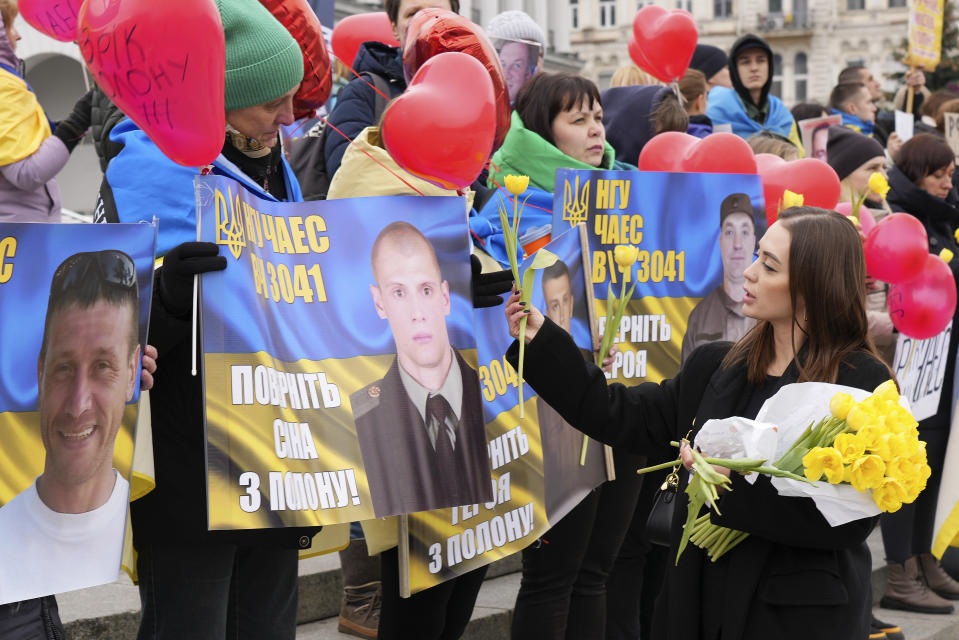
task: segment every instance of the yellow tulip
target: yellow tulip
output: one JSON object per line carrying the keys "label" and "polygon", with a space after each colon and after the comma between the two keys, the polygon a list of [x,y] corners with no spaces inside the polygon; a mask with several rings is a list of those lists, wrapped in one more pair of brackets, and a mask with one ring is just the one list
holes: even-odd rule
{"label": "yellow tulip", "polygon": [[891,513],[897,511],[901,508],[904,499],[908,497],[905,489],[899,481],[893,478],[886,477],[882,479],[881,484],[872,490],[873,499],[881,511]]}
{"label": "yellow tulip", "polygon": [[866,407],[864,402],[851,407],[846,416],[846,420],[849,427],[855,431],[859,431],[865,426],[876,422],[876,415]]}
{"label": "yellow tulip", "polygon": [[865,454],[862,441],[856,434],[848,433],[842,433],[836,437],[832,446],[840,452],[844,464],[850,464]]}
{"label": "yellow tulip", "polygon": [[867,455],[861,457],[853,462],[850,466],[850,482],[857,491],[864,492],[869,489],[879,487],[882,483],[885,470],[885,464],[879,456],[875,455]]}
{"label": "yellow tulip", "polygon": [[631,245],[617,245],[614,250],[614,259],[621,271],[626,271],[635,263],[638,256],[638,247]]}
{"label": "yellow tulip", "polygon": [[947,263],[951,262],[954,256],[953,252],[949,248],[944,248],[940,251],[939,256],[943,261]]}
{"label": "yellow tulip", "polygon": [[521,176],[507,175],[505,179],[505,186],[508,192],[515,196],[521,194],[527,190],[529,183],[529,176]]}
{"label": "yellow tulip", "polygon": [[782,209],[785,210],[792,207],[799,207],[804,205],[804,198],[803,194],[795,193],[787,189],[783,191],[782,205]]}
{"label": "yellow tulip", "polygon": [[885,434],[882,428],[875,424],[867,424],[858,430],[856,435],[865,450],[870,451],[875,451],[882,446],[882,438]]}
{"label": "yellow tulip", "polygon": [[884,400],[898,403],[900,395],[895,380],[889,379],[877,386],[873,391],[873,395],[878,396]]}
{"label": "yellow tulip", "polygon": [[858,228],[860,224],[858,217],[854,215],[849,215],[851,216],[848,216],[849,221],[852,222],[853,225]]}
{"label": "yellow tulip", "polygon": [[902,433],[890,434],[888,440],[892,456],[898,458],[909,458],[918,452],[918,440],[913,438],[906,434]]}
{"label": "yellow tulip", "polygon": [[958,227],[954,233],[954,237],[957,243],[959,243],[959,229]]}
{"label": "yellow tulip", "polygon": [[850,410],[855,404],[855,402],[851,395],[841,392],[834,395],[830,401],[829,407],[832,415],[839,419],[845,419]]}
{"label": "yellow tulip", "polygon": [[890,188],[887,179],[879,172],[874,172],[870,177],[868,183],[869,190],[883,198],[885,198]]}
{"label": "yellow tulip", "polygon": [[832,447],[814,447],[803,457],[802,462],[805,476],[812,481],[818,481],[825,473],[827,481],[831,484],[837,484],[843,481],[844,469],[840,452]]}

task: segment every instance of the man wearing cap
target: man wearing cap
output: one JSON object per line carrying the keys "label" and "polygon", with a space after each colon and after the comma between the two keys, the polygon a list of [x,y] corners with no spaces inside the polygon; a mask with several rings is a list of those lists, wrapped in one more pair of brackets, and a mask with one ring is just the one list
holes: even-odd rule
{"label": "man wearing cap", "polygon": [[726,197],[721,204],[721,219],[719,244],[723,268],[723,280],[717,288],[699,302],[690,314],[683,342],[681,360],[685,361],[695,348],[703,344],[716,341],[737,341],[755,324],[755,320],[745,317],[742,309],[745,283],[744,272],[751,263],[755,249],[756,241],[753,207],[748,194],[735,193]]}
{"label": "man wearing cap", "polygon": [[[109,162],[100,194],[106,221],[132,222],[159,217],[158,255],[163,256],[163,265],[156,271],[150,323],[150,342],[156,345],[164,364],[151,393],[152,429],[157,488],[130,505],[142,611],[138,640],[248,639],[293,640],[296,632],[298,549],[308,548],[318,528],[282,527],[237,531],[209,531],[206,494],[207,470],[202,371],[191,375],[194,352],[190,343],[194,275],[225,268],[226,261],[215,244],[196,242],[196,213],[193,181],[198,168],[181,166],[166,158],[146,134],[128,119],[115,126],[109,137],[123,149]],[[259,197],[271,201],[302,201],[299,186],[279,146],[278,129],[293,122],[292,98],[303,78],[303,54],[293,36],[256,0],[216,0],[225,36],[225,114],[224,145],[209,170],[236,180]],[[226,468],[228,459],[213,460]]]}
{"label": "man wearing cap", "polygon": [[[498,51],[511,103],[515,98],[523,84],[542,67],[545,44],[545,36],[541,27],[525,12],[518,10],[509,10],[496,15],[487,26],[486,33]],[[538,45],[538,51],[533,52],[536,48],[534,44]]]}
{"label": "man wearing cap", "polygon": [[728,66],[732,89],[717,87],[710,91],[707,108],[707,114],[715,125],[729,124],[736,135],[746,139],[759,132],[768,131],[789,139],[802,155],[803,149],[793,117],[778,97],[769,94],[773,81],[774,70],[772,49],[766,41],[754,34],[746,34],[737,40],[730,50]]}

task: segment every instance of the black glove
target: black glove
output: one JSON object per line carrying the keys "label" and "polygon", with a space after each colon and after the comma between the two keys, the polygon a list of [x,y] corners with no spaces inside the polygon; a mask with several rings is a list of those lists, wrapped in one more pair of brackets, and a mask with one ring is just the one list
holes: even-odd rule
{"label": "black glove", "polygon": [[476,255],[471,255],[472,285],[472,303],[474,308],[483,308],[497,306],[503,302],[501,295],[511,290],[513,279],[512,271],[508,269],[504,270],[486,273],[481,273],[482,267],[480,260]]}
{"label": "black glove", "polygon": [[216,244],[209,242],[194,242],[184,242],[170,250],[164,257],[163,265],[159,271],[158,284],[161,301],[171,315],[180,316],[186,315],[191,310],[193,301],[193,283],[195,274],[226,269],[227,264],[226,257],[218,255],[219,250]]}
{"label": "black glove", "polygon": [[71,113],[57,124],[53,134],[60,138],[70,152],[72,151],[89,128],[92,121],[92,95],[93,89],[90,89],[76,102]]}

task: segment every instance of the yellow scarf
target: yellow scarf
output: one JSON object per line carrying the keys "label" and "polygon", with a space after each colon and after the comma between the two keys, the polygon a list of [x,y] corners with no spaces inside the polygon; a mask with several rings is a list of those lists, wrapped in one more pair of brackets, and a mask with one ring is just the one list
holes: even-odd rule
{"label": "yellow scarf", "polygon": [[0,166],[4,166],[20,160],[34,153],[40,145],[51,133],[49,123],[34,93],[29,90],[24,80],[4,70],[0,70]]}

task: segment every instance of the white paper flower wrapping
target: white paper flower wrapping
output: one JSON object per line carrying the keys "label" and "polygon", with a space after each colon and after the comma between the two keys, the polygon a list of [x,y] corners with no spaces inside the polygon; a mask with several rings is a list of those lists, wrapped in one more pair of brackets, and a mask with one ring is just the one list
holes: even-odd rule
{"label": "white paper flower wrapping", "polygon": [[[708,457],[727,458],[763,458],[771,465],[780,459],[809,426],[830,415],[829,402],[836,393],[843,392],[850,394],[857,403],[863,401],[871,392],[856,388],[833,384],[808,382],[786,385],[764,403],[754,421],[737,416],[724,419],[713,419],[706,422],[695,438],[695,443]],[[771,478],[772,484],[782,496],[812,498],[819,510],[831,526],[837,526],[863,518],[877,515],[881,512],[873,500],[871,492],[861,493],[848,484],[831,485],[822,479],[814,485],[785,478]],[[745,479],[753,484],[758,475],[752,474]],[[908,410],[908,403],[903,397],[899,402]]]}

